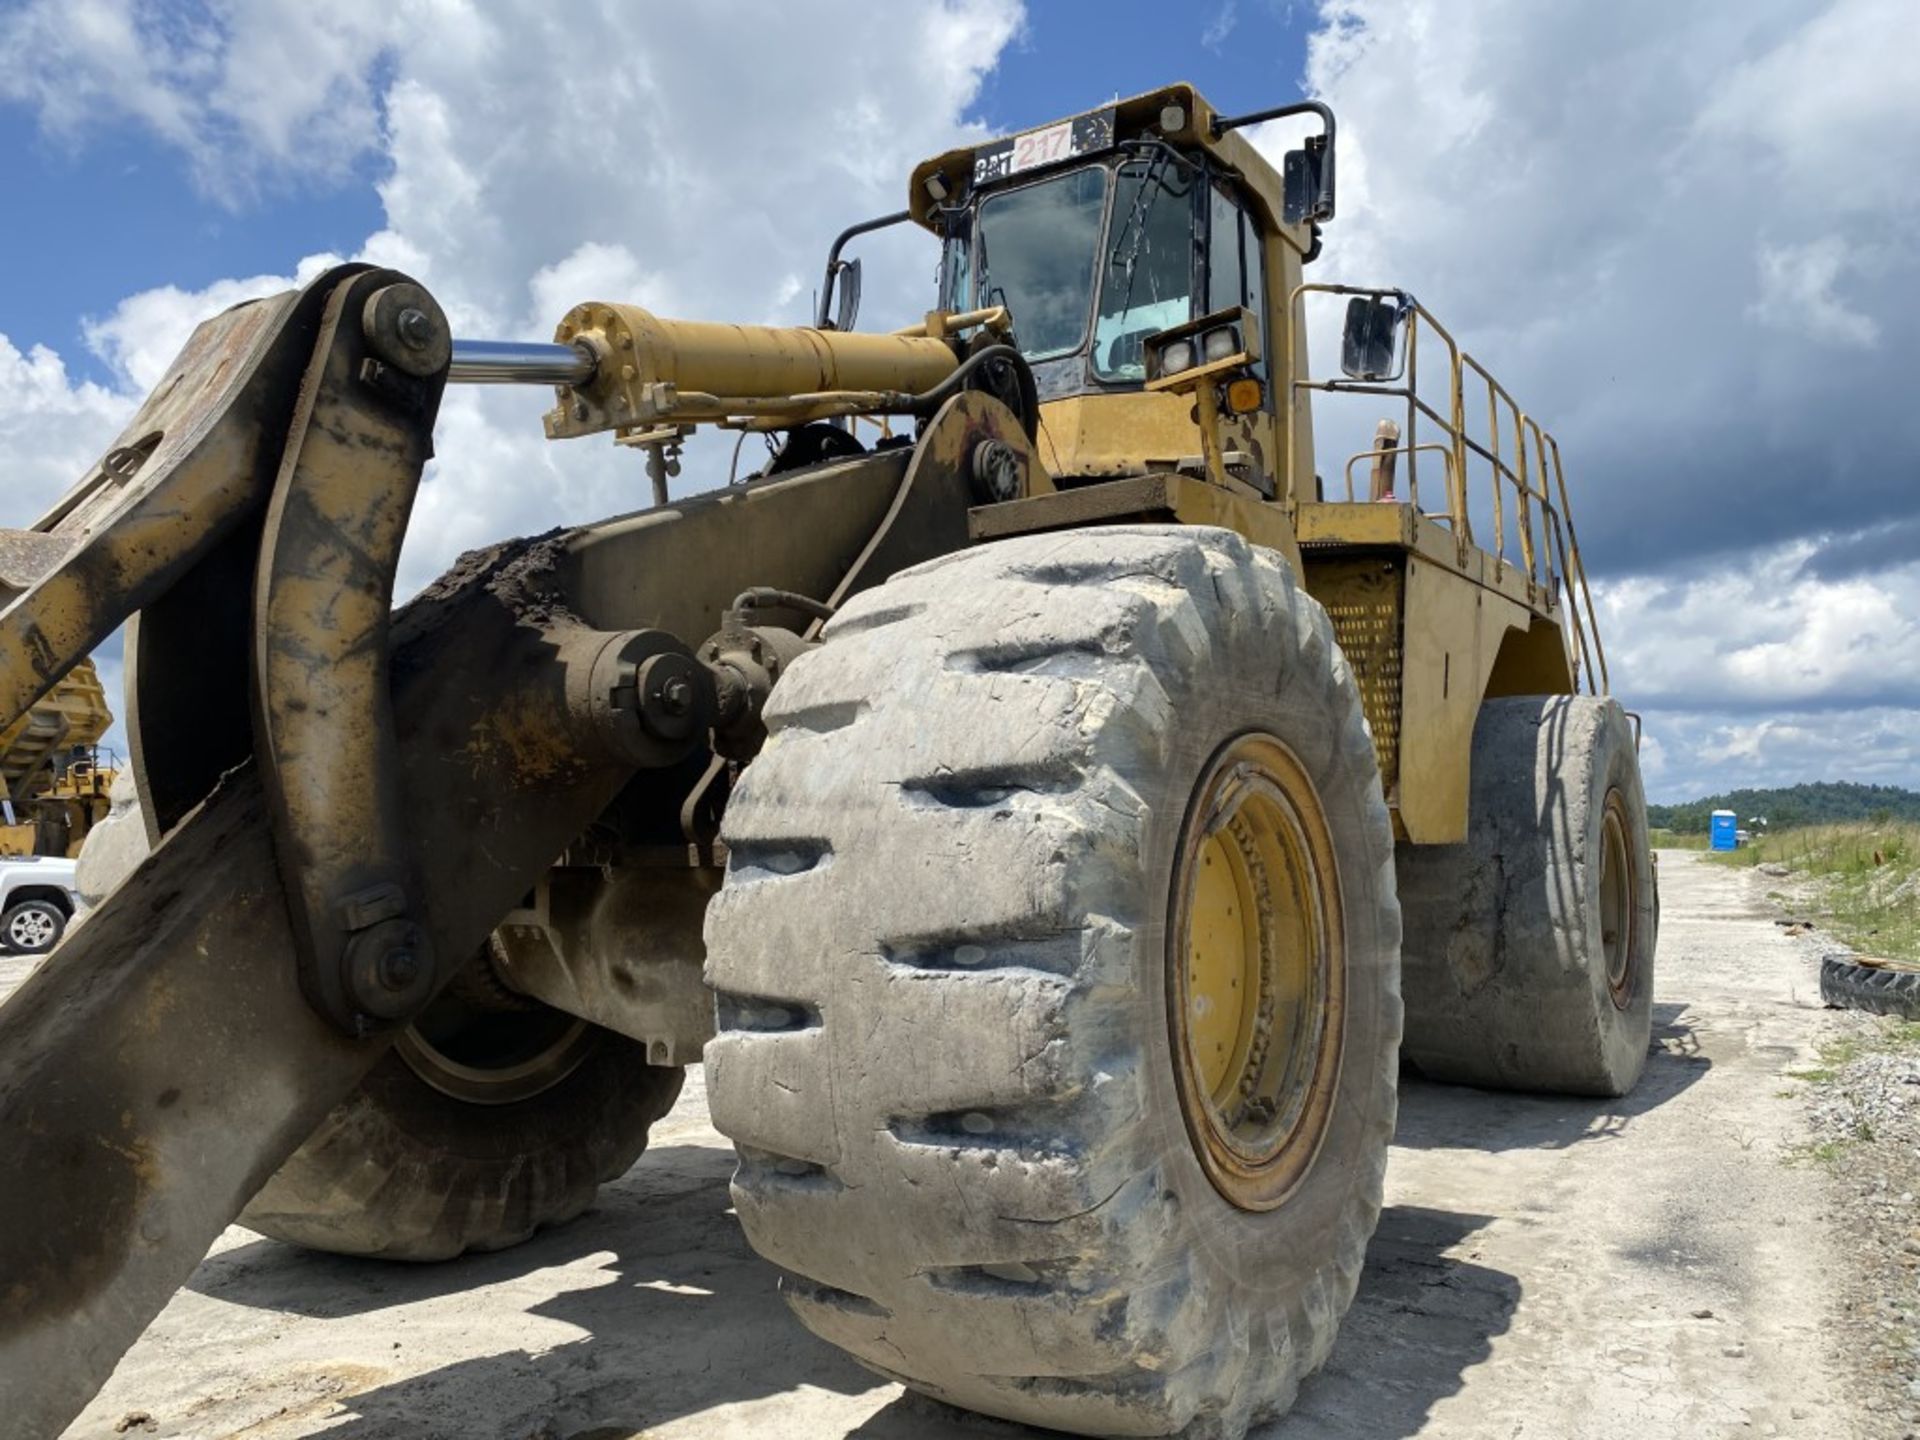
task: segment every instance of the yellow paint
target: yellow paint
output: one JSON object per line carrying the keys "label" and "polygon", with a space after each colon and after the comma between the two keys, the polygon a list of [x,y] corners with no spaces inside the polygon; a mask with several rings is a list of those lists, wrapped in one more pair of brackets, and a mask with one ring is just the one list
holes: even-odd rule
{"label": "yellow paint", "polygon": [[1284,506],[1224,490],[1203,479],[1165,471],[1061,490],[1044,489],[1019,501],[973,508],[969,514],[970,538],[983,542],[1018,535],[1073,528],[1100,523],[1177,523],[1226,527],[1285,557],[1299,575],[1302,557]]}
{"label": "yellow paint", "polygon": [[939,338],[663,319],[637,306],[591,302],[574,307],[557,327],[556,341],[588,345],[599,361],[593,381],[574,390],[545,417],[548,438],[574,437],[622,427],[711,422],[742,415],[768,415],[793,420],[858,408],[877,409],[882,395],[922,393],[946,379],[959,364],[951,345]]}
{"label": "yellow paint", "polygon": [[1141,474],[1154,469],[1171,470],[1183,458],[1200,455],[1198,429],[1191,417],[1192,401],[1168,394],[1112,393],[1071,396],[1042,403],[1036,444],[1043,464],[1055,476],[1108,478]]}
{"label": "yellow paint", "polygon": [[1176,1073],[1184,1120],[1200,1161],[1221,1194],[1241,1209],[1266,1210],[1281,1204],[1310,1165],[1324,1131],[1341,1047],[1345,975],[1338,883],[1325,816],[1297,757],[1277,738],[1257,732],[1240,736],[1217,753],[1198,782],[1178,851],[1175,916],[1168,952]]}
{"label": "yellow paint", "polygon": [[1408,559],[1405,590],[1397,821],[1405,837],[1417,843],[1457,843],[1466,839],[1472,736],[1489,677],[1508,631],[1526,628],[1531,618],[1525,607],[1463,576],[1453,567],[1416,556]]}
{"label": "yellow paint", "polygon": [[[1123,135],[1151,131],[1183,149],[1203,149],[1211,154],[1219,166],[1239,176],[1255,202],[1263,230],[1278,237],[1298,254],[1305,253],[1312,240],[1306,225],[1285,226],[1282,216],[1283,185],[1280,175],[1242,132],[1234,131],[1215,137],[1210,130],[1216,112],[1190,84],[1177,83],[1114,102],[1116,132]],[[972,182],[975,146],[952,149],[917,165],[909,180],[908,207],[915,221],[938,234],[935,211],[939,201],[929,192],[928,179],[939,176],[949,200]],[[1178,129],[1162,130],[1159,121],[1170,106],[1182,109],[1186,123]]]}
{"label": "yellow paint", "polygon": [[77,747],[95,747],[111,725],[112,717],[103,688],[91,661],[82,661],[11,725],[0,731],[0,798],[13,802],[18,824],[0,826],[0,855],[33,853],[36,841],[35,817],[58,818],[66,826],[66,853],[75,855],[88,829],[106,814],[113,770],[95,770],[91,760],[72,763],[56,774],[61,758]]}
{"label": "yellow paint", "polygon": [[1326,607],[1353,668],[1376,744],[1382,779],[1399,834],[1416,843],[1459,843],[1466,835],[1472,735],[1482,699],[1490,695],[1571,693],[1573,677],[1558,608],[1538,593],[1529,607],[1524,577],[1482,550],[1461,548],[1447,528],[1401,504],[1340,503],[1304,504],[1297,515],[1308,590]]}
{"label": "yellow paint", "polygon": [[[1404,434],[1409,474],[1420,450],[1440,450],[1444,467],[1413,504],[1322,501],[1317,490],[1311,407],[1313,389],[1300,301],[1308,290],[1301,261],[1315,240],[1309,227],[1284,224],[1282,177],[1240,132],[1212,136],[1213,108],[1189,86],[1177,83],[1114,104],[1116,136],[1157,135],[1183,150],[1202,150],[1262,231],[1264,316],[1247,349],[1267,358],[1264,394],[1242,365],[1198,385],[1176,378],[1142,389],[1083,394],[1044,401],[1024,498],[972,514],[975,539],[1139,518],[1227,526],[1288,557],[1331,612],[1360,684],[1398,832],[1422,844],[1464,838],[1472,728],[1485,695],[1568,692],[1577,687],[1576,654],[1605,681],[1566,499],[1556,443],[1423,307],[1415,307],[1411,345],[1428,336],[1422,392],[1437,409],[1423,417],[1442,442],[1419,442],[1411,413]],[[596,303],[575,308],[556,338],[587,344],[601,359],[596,380],[547,417],[552,436],[721,420],[787,425],[932,387],[955,368],[954,330],[1005,321],[1003,311],[939,315],[891,336],[663,320],[635,307]],[[939,233],[938,208],[971,188],[975,146],[931,158],[912,172],[908,201],[913,219]],[[1502,500],[1489,535],[1473,536],[1467,499],[1476,443],[1492,453]],[[1574,602],[1541,579],[1550,559],[1561,570]],[[1214,379],[1236,380],[1233,404],[1219,404]],[[1343,492],[1340,468],[1321,467]]]}

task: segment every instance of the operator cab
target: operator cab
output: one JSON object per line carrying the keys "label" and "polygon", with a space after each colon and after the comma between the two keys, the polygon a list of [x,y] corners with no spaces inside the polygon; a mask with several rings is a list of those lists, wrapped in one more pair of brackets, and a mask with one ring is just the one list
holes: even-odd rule
{"label": "operator cab", "polygon": [[1142,137],[1103,157],[977,193],[972,203],[943,212],[942,308],[953,312],[1005,305],[1013,318],[1016,343],[1031,365],[1042,400],[1071,395],[1140,389],[1146,379],[1144,341],[1211,312],[1238,305],[1263,314],[1264,276],[1259,235],[1226,180],[1159,139]]}
{"label": "operator cab", "polygon": [[[1318,248],[1318,221],[1332,217],[1331,117],[1321,105],[1299,105],[1236,119],[1220,118],[1189,86],[1174,86],[972,149],[953,151],[919,166],[912,179],[911,217],[941,238],[940,309],[952,313],[1006,307],[1016,344],[1032,370],[1041,406],[1039,452],[1058,484],[1197,466],[1202,449],[1193,399],[1148,374],[1154,338],[1207,317],[1232,315],[1250,358],[1239,372],[1257,383],[1234,392],[1242,404],[1222,414],[1223,440],[1236,484],[1273,499],[1286,429],[1280,384],[1271,382],[1268,355],[1286,355],[1276,314]],[[1234,128],[1294,112],[1319,115],[1328,131],[1287,157],[1285,181]]]}

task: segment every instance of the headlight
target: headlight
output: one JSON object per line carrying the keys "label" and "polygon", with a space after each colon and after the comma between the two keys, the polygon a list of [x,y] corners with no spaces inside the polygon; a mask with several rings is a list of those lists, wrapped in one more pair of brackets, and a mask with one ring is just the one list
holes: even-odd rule
{"label": "headlight", "polygon": [[1193,342],[1189,340],[1180,340],[1168,344],[1161,352],[1160,374],[1164,376],[1176,374],[1192,367],[1195,363]]}
{"label": "headlight", "polygon": [[1210,363],[1224,360],[1240,352],[1243,348],[1238,328],[1230,325],[1218,327],[1207,332],[1202,341],[1204,359]]}

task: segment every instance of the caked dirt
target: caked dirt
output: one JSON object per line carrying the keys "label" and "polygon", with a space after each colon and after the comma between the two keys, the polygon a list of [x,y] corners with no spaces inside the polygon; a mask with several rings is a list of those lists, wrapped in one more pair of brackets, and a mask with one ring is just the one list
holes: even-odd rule
{"label": "caked dirt", "polygon": [[[1485,1094],[1406,1081],[1385,1210],[1356,1303],[1328,1367],[1304,1387],[1298,1408],[1262,1440],[1573,1437],[1577,1440],[1781,1436],[1839,1440],[1909,1434],[1908,1405],[1868,1379],[1849,1319],[1869,1297],[1840,1178],[1810,1153],[1815,1087],[1789,1077],[1815,1064],[1815,1046],[1861,1021],[1819,1008],[1819,938],[1783,934],[1759,877],[1666,851],[1654,1046],[1645,1078],[1630,1099],[1609,1103]],[[1038,1433],[945,1410],[866,1373],[787,1319],[771,1272],[750,1254],[728,1209],[729,1147],[707,1124],[698,1070],[646,1155],[583,1219],[510,1252],[420,1268],[317,1256],[231,1228],[71,1431],[70,1436],[459,1437],[463,1440],[694,1440],[698,1437],[1010,1437]]]}

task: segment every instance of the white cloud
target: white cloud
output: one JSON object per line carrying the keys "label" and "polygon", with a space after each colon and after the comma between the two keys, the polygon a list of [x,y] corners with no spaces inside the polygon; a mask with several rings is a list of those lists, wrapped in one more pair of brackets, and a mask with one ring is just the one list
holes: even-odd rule
{"label": "white cloud", "polygon": [[1920,133],[1920,87],[1915,86],[1905,56],[1917,21],[1910,0],[1842,0],[1819,7],[1763,7],[1752,29],[1765,38],[1754,55],[1727,66],[1709,91],[1699,119],[1701,131],[1753,146],[1775,177],[1783,211],[1808,208],[1825,217],[1857,212],[1874,215],[1896,206],[1911,213],[1920,202],[1891,176],[1886,162],[1889,144]]}
{"label": "white cloud", "polygon": [[[1340,207],[1317,278],[1402,285],[1416,293],[1562,441],[1581,539],[1597,574],[1616,694],[1647,715],[1649,780],[1670,799],[1740,783],[1850,776],[1920,784],[1920,585],[1912,548],[1920,411],[1888,346],[1920,326],[1920,194],[1899,179],[1920,169],[1920,95],[1896,37],[1914,31],[1911,0],[1753,0],[1738,6],[1674,6],[1655,0],[1572,7],[1519,0],[1323,0],[1307,81],[1339,114]],[[1382,408],[1375,400],[1320,407],[1321,470],[1332,478],[1346,448],[1360,448]],[[1260,142],[1275,156],[1297,132],[1276,125]],[[1325,335],[1314,334],[1319,372],[1332,366]]]}
{"label": "white cloud", "polygon": [[[1912,515],[1911,471],[1888,459],[1920,453],[1920,417],[1885,346],[1920,325],[1916,195],[1896,180],[1920,166],[1920,98],[1894,45],[1908,0],[1755,0],[1739,7],[1541,6],[1526,0],[1325,0],[1307,78],[1340,113],[1341,212],[1316,278],[1390,279],[1418,292],[1562,437],[1590,559],[1600,567],[1618,692],[1648,713],[1647,769],[1664,791],[1717,787],[1720,778],[1812,778],[1824,765],[1914,782],[1920,579],[1880,542],[1892,518]],[[463,335],[540,338],[576,300],[618,296],[673,314],[750,321],[806,318],[828,239],[848,222],[899,208],[910,165],[973,134],[963,122],[983,74],[1021,24],[1016,0],[913,0],[874,24],[871,5],[643,7],[599,0],[558,8],[531,0],[216,0],[188,14],[140,0],[25,0],[0,19],[0,98],[34,105],[47,132],[83,144],[95,125],[138,123],[181,151],[208,193],[233,202],[279,182],[375,172],[386,221],[361,254],[431,285]],[[536,392],[460,390],[448,395],[401,582],[416,587],[462,547],[645,504],[642,462],[600,440],[547,445]],[[36,511],[96,455],[204,314],[311,275],[330,258],[287,256],[288,273],[135,295],[85,329],[116,385],[77,382],[52,352],[0,346],[0,467]],[[897,323],[925,309],[934,256],[924,235],[868,238],[867,324]],[[726,442],[690,453],[682,492],[723,478]],[[1807,515],[1819,496],[1819,529],[1843,533],[1844,545],[1815,554]],[[1260,137],[1277,154],[1284,126]]]}
{"label": "white cloud", "polygon": [[1920,708],[1876,707],[1859,710],[1789,712],[1738,720],[1708,711],[1646,711],[1641,760],[1649,797],[1657,803],[1679,803],[1742,787],[1771,787],[1822,780],[1913,786],[1920,771]]}
{"label": "white cloud", "polygon": [[1821,526],[1854,530],[1913,513],[1911,471],[1894,460],[1920,452],[1920,410],[1904,398],[1910,379],[1887,354],[1888,339],[1920,329],[1920,194],[1900,178],[1920,170],[1920,92],[1897,36],[1914,32],[1912,0],[1753,0],[1737,6],[1676,6],[1657,0],[1568,7],[1520,0],[1326,0],[1309,55],[1308,84],[1340,114],[1340,217],[1328,229],[1322,277],[1397,283],[1415,292],[1562,439],[1589,559],[1604,570],[1658,570],[1805,534],[1810,493],[1821,491]]}
{"label": "white cloud", "polygon": [[1222,0],[1208,17],[1202,31],[1201,42],[1207,48],[1218,52],[1236,28],[1238,18],[1236,0]]}
{"label": "white cloud", "polygon": [[1891,705],[1920,706],[1920,562],[1869,574],[1826,579],[1806,567],[1817,547],[1803,541],[1680,576],[1626,578],[1597,585],[1595,594],[1615,687],[1630,703],[1655,708],[1689,708],[1749,712]]}
{"label": "white cloud", "polygon": [[[610,0],[558,9],[532,0],[299,3],[295,0],[217,6],[193,27],[136,0],[87,0],[78,6],[32,2],[0,22],[0,96],[33,103],[49,130],[80,136],[103,116],[138,120],[215,178],[330,173],[363,152],[378,152],[386,223],[357,257],[405,269],[432,287],[461,335],[543,339],[576,301],[616,297],[678,315],[757,321],[806,319],[828,240],[848,223],[901,207],[911,164],[974,133],[960,119],[1021,16],[1016,0],[919,0],[891,8],[883,26],[856,0],[802,8],[720,3],[661,12]],[[540,433],[543,392],[469,389],[448,394],[402,571],[403,590],[423,584],[464,547],[647,504],[642,460],[599,439],[549,446]],[[291,274],[227,280],[192,293],[168,286],[133,296],[86,326],[87,344],[111,367],[118,389],[71,385],[56,355],[0,356],[0,455],[35,452],[34,492],[52,498],[100,452],[200,319],[243,299],[306,282],[337,257],[301,258]],[[926,309],[935,247],[919,233],[866,241],[868,320],[897,323]],[[682,492],[723,481],[730,440],[690,451]]]}
{"label": "white cloud", "polygon": [[1615,693],[1644,714],[1643,774],[1654,799],[1679,802],[1741,786],[1832,780],[1915,785],[1920,779],[1920,560],[1866,574],[1824,578],[1808,564],[1820,551],[1811,540],[1764,551],[1684,577],[1628,577],[1596,587]]}
{"label": "white cloud", "polygon": [[647,273],[626,245],[587,242],[560,261],[542,268],[533,275],[529,287],[533,313],[558,318],[577,304],[590,300],[618,300],[664,313],[674,312],[670,284],[658,275]]}
{"label": "white cloud", "polygon": [[42,345],[22,354],[4,335],[0,335],[0,476],[5,476],[6,524],[29,525],[79,478],[137,406],[132,398],[91,382],[73,380],[59,356]]}
{"label": "white cloud", "polygon": [[214,0],[191,8],[148,0],[27,0],[0,21],[0,99],[31,103],[48,133],[79,143],[101,128],[131,120],[148,127],[187,156],[197,186],[217,200],[235,204],[266,182],[294,174],[340,174],[357,158],[376,148],[381,134],[374,64],[407,37],[444,30],[440,43],[456,46],[467,7],[453,1],[403,0],[397,4],[310,4],[300,0]]}

